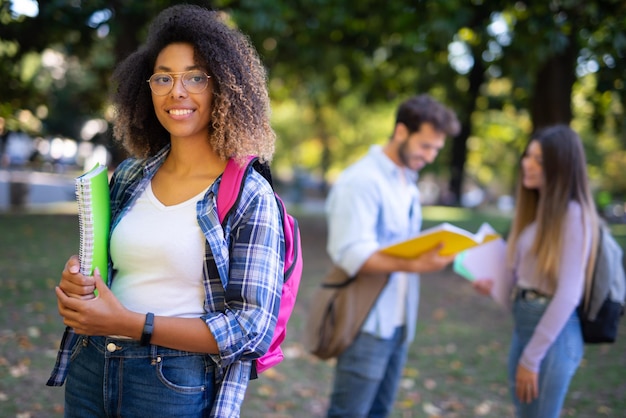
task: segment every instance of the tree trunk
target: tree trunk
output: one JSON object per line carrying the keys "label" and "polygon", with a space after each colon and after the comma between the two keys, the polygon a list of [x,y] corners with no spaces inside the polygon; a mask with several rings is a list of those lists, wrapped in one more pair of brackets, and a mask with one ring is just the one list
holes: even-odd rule
{"label": "tree trunk", "polygon": [[326,178],[326,175],[330,168],[332,161],[332,154],[329,134],[326,125],[326,118],[322,111],[323,106],[318,99],[314,98],[313,101],[313,106],[315,115],[315,130],[322,144],[322,150],[320,160],[321,175],[322,181],[320,193],[325,197],[329,188]]}
{"label": "tree trunk", "polygon": [[561,52],[550,57],[539,70],[536,76],[530,111],[534,130],[547,126],[560,123],[569,124],[572,118],[571,97],[573,85],[576,80],[575,72],[578,49],[574,36],[570,36],[567,47]]}
{"label": "tree trunk", "polygon": [[451,169],[449,186],[450,198],[444,204],[460,206],[462,193],[464,171],[467,155],[467,141],[471,133],[471,118],[476,106],[476,101],[479,96],[480,87],[484,83],[485,77],[485,69],[480,55],[481,51],[477,49],[473,51],[474,59],[474,65],[468,77],[469,81],[469,86],[465,108],[460,113],[462,116],[461,121],[461,132],[453,139],[451,153],[450,169]]}

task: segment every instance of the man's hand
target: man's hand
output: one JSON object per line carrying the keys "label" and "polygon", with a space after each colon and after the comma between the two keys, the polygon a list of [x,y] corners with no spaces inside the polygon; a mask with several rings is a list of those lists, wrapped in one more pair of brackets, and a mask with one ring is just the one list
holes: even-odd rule
{"label": "man's hand", "polygon": [[441,270],[451,263],[454,259],[454,255],[445,256],[439,255],[443,245],[441,245],[429,251],[424,253],[415,259],[416,266],[415,271],[418,273],[426,273],[433,272]]}

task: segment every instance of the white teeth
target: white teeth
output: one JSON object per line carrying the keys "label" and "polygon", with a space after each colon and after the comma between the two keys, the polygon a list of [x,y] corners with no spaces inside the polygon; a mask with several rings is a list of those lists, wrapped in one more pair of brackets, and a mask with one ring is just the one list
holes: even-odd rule
{"label": "white teeth", "polygon": [[184,115],[191,114],[193,111],[189,109],[171,109],[169,112],[170,114],[178,116],[182,116]]}

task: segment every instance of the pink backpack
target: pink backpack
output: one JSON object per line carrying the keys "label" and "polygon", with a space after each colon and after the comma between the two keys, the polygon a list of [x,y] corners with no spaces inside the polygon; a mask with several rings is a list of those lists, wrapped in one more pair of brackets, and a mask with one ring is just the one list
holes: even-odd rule
{"label": "pink backpack", "polygon": [[[287,323],[292,313],[302,275],[303,263],[301,248],[300,232],[297,221],[294,217],[287,213],[284,203],[279,196],[275,194],[281,214],[284,232],[285,243],[284,280],[281,297],[279,312],[275,330],[269,349],[265,354],[256,360],[256,372],[260,373],[281,362],[284,357],[280,344],[284,341],[286,333]],[[222,224],[237,202],[243,187],[244,179],[250,164],[264,177],[273,188],[273,184],[269,167],[260,163],[256,157],[249,157],[248,163],[242,168],[232,160],[229,160],[223,173],[217,196],[217,204],[219,220]],[[253,370],[252,378],[257,377]]]}

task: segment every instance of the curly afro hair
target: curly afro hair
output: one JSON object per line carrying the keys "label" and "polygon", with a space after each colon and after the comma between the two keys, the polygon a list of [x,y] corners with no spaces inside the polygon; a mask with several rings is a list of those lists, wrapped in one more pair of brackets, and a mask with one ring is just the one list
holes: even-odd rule
{"label": "curly afro hair", "polygon": [[246,155],[256,155],[264,162],[270,162],[274,151],[275,134],[270,125],[270,110],[266,72],[257,53],[246,35],[236,29],[230,28],[224,21],[220,12],[193,5],[178,5],[166,9],[157,16],[150,26],[146,42],[117,66],[112,77],[115,88],[112,95],[112,100],[116,110],[114,125],[114,136],[133,157],[144,158],[154,155],[170,142],[170,137],[155,115],[149,86],[146,80],[152,75],[156,59],[161,50],[170,44],[182,42],[193,45],[196,64],[205,68],[214,82],[213,104],[209,134],[210,144],[222,159],[233,158],[241,162]]}

